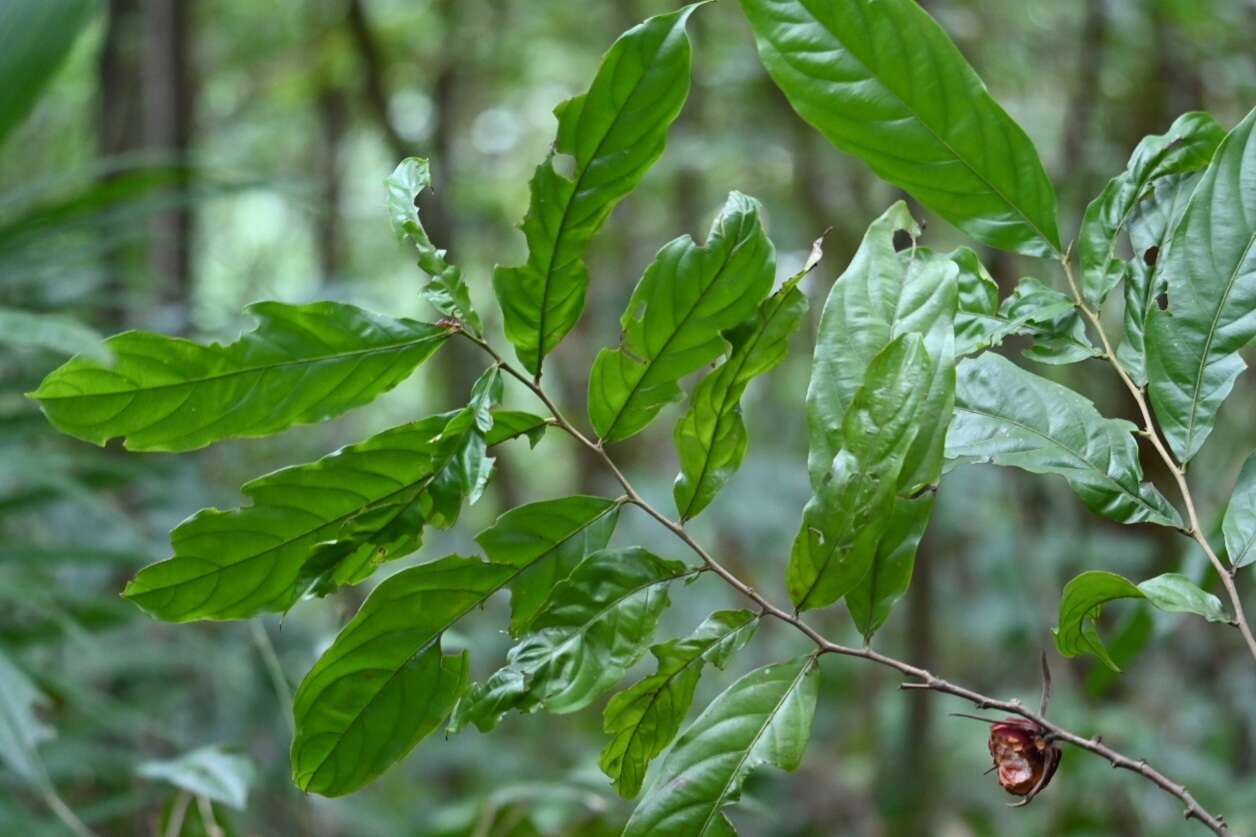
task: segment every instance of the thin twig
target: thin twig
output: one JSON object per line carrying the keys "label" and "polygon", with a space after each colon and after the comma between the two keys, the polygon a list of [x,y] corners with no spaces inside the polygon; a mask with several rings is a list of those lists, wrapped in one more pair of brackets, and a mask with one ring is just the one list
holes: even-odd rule
{"label": "thin twig", "polygon": [[1175,782],[1142,760],[1130,758],[1103,744],[1098,736],[1087,738],[1072,732],[1025,708],[1019,700],[999,700],[943,679],[929,671],[866,647],[860,648],[845,646],[827,639],[798,615],[778,607],[717,561],[684,527],[647,502],[629,481],[598,440],[592,440],[568,420],[538,383],[506,362],[485,340],[458,330],[487,353],[502,370],[524,384],[551,412],[554,424],[595,454],[611,472],[624,491],[628,502],[636,506],[683,542],[698,556],[707,568],[756,605],[762,615],[770,616],[793,627],[817,645],[816,655],[831,654],[867,660],[897,671],[915,680],[904,684],[902,688],[928,690],[961,698],[981,709],[994,709],[1029,719],[1042,727],[1056,740],[1066,742],[1104,758],[1115,768],[1125,769],[1138,774],[1180,800],[1185,806],[1184,817],[1198,821],[1221,837],[1232,837],[1224,819],[1207,811],[1182,784]]}
{"label": "thin twig", "polygon": [[1135,383],[1119,360],[1104,330],[1098,313],[1086,304],[1081,294],[1070,263],[1071,249],[1060,258],[1071,293],[1078,307],[1089,321],[1100,339],[1104,357],[1115,370],[1137,405],[1143,421],[1143,436],[1148,440],[1173,476],[1186,508],[1188,526],[1185,533],[1195,540],[1209,560],[1224,586],[1232,608],[1234,617],[1233,625],[1238,628],[1253,658],[1256,659],[1256,639],[1248,622],[1233,575],[1220,559],[1206,538],[1198,516],[1193,496],[1186,478],[1186,469],[1170,453],[1161,438],[1151,414],[1143,388]]}

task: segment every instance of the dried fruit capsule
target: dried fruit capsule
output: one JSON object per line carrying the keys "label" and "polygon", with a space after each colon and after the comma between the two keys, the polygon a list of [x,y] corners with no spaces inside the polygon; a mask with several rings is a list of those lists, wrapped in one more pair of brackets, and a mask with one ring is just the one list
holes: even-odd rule
{"label": "dried fruit capsule", "polygon": [[1010,718],[991,724],[989,746],[1000,785],[1011,794],[1024,797],[1026,803],[1048,785],[1056,770],[1062,756],[1061,750],[1053,743],[1043,728],[1036,723],[1024,718]]}

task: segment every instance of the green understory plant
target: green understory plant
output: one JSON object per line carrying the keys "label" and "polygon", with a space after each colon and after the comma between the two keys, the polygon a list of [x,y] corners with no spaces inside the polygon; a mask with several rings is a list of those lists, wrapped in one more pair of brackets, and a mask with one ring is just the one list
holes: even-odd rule
{"label": "green understory plant", "polygon": [[[658,666],[605,704],[602,768],[621,795],[642,796],[623,834],[731,835],[727,812],[749,774],[767,764],[790,770],[802,763],[817,701],[821,660],[833,656],[868,660],[902,673],[907,683],[1025,719],[1044,744],[1069,743],[1156,783],[1213,833],[1230,834],[1226,821],[1157,769],[1012,701],[979,693],[875,649],[871,641],[906,592],[944,470],[978,461],[1063,476],[1089,510],[1121,523],[1170,527],[1196,542],[1215,571],[1225,602],[1179,573],[1135,583],[1106,571],[1084,572],[1064,588],[1055,643],[1064,656],[1088,653],[1115,667],[1097,632],[1101,606],[1124,597],[1236,627],[1256,660],[1256,646],[1236,586],[1238,569],[1256,559],[1256,468],[1249,460],[1223,518],[1224,550],[1209,542],[1185,473],[1244,366],[1239,352],[1256,334],[1256,111],[1227,133],[1211,115],[1191,112],[1137,146],[1128,165],[1087,208],[1075,244],[1066,248],[1057,227],[1055,194],[1031,140],[994,100],[943,30],[912,0],[741,0],[765,68],[800,116],[832,142],[981,244],[1058,264],[1066,292],[1026,277],[1005,300],[973,249],[934,252],[919,242],[921,227],[902,201],[874,221],[823,305],[806,402],[811,493],[783,570],[791,603],[779,606],[723,564],[687,530],[741,465],[749,441],[739,405],[749,383],[782,362],[808,308],[799,284],[820,256],[780,283],[761,204],[733,191],[701,244],[684,235],[661,248],[627,301],[619,342],[598,352],[589,374],[586,431],[557,404],[543,384],[544,361],[578,323],[590,284],[585,255],[601,226],[659,158],[690,87],[691,46],[685,25],[702,3],[646,20],[612,45],[587,92],[558,105],[555,146],[532,178],[524,263],[497,268],[491,281],[515,362],[499,351],[459,269],[426,235],[415,205],[431,178],[425,160],[405,159],[388,180],[388,211],[395,229],[415,247],[437,323],[391,318],[340,303],[252,305],[258,327],[227,346],[130,331],[105,341],[109,359],[82,354],[50,374],[32,395],[58,430],[99,445],[121,437],[129,450],[178,452],[324,420],[362,405],[403,381],[453,339],[482,349],[486,365],[463,408],[398,426],[319,459],[262,476],[242,487],[250,503],[228,511],[205,508],[172,531],[172,557],[138,572],[123,594],[154,617],[174,622],[253,618],[366,581],[385,563],[417,551],[427,527],[451,528],[493,476],[497,446],[558,431],[588,449],[621,485],[621,496],[544,498],[510,510],[475,538],[482,554],[430,559],[384,578],[309,672],[294,696],[293,776],[300,789],[334,797],[364,787],[434,731],[491,730],[508,711],[575,713],[613,691],[649,650]],[[611,447],[645,430],[674,402],[684,402],[673,432],[678,461],[673,514],[646,501],[617,465]],[[1013,335],[1033,341],[1024,356],[1039,364],[1109,363],[1138,408],[1142,426],[1102,416],[1087,398],[992,351]],[[510,591],[512,648],[498,671],[472,684],[467,653],[444,652],[441,636],[501,590]],[[814,643],[810,653],[744,674],[685,725],[704,669],[728,667],[765,620],[785,624]],[[745,597],[746,609],[712,613],[688,635],[652,644],[661,613],[698,576],[715,576]],[[644,512],[686,549],[688,562],[612,542],[625,506]],[[842,603],[867,643],[856,648],[826,639],[802,614]],[[1140,437],[1171,474],[1185,514],[1142,475]],[[1125,300],[1118,346],[1099,312],[1118,286]],[[544,414],[502,408],[506,386],[530,392]]]}

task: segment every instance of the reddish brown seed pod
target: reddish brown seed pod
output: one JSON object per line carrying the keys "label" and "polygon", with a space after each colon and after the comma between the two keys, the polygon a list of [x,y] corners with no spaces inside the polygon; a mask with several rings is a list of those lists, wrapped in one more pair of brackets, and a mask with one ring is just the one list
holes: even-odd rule
{"label": "reddish brown seed pod", "polygon": [[1045,788],[1052,778],[1062,757],[1062,752],[1051,740],[1043,728],[1031,720],[1015,717],[991,723],[988,745],[1000,785],[1010,794],[1025,798],[1021,804],[1026,804]]}

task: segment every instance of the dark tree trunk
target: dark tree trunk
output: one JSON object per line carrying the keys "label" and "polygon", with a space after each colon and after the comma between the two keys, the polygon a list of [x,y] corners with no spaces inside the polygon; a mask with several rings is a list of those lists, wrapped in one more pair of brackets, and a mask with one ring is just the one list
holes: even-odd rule
{"label": "dark tree trunk", "polygon": [[[140,52],[139,45],[140,29],[139,0],[109,0],[106,28],[97,66],[97,151],[102,160],[137,153],[142,147],[142,110]],[[128,325],[127,299],[130,293],[129,272],[142,255],[142,244],[118,250],[107,251],[102,267],[104,273],[103,294],[105,300],[100,312],[100,325],[109,330],[121,330]],[[106,181],[117,176],[113,171],[102,175]]]}
{"label": "dark tree trunk", "polygon": [[[155,217],[152,223],[153,242],[150,248],[150,261],[153,273],[159,283],[159,298],[182,320],[193,289],[193,248],[194,216],[190,203],[191,171],[196,79],[192,57],[193,17],[195,4],[186,0],[144,0],[143,130],[145,146],[168,155],[177,172],[173,186],[174,208]],[[174,326],[181,331],[187,325],[180,321]]]}

